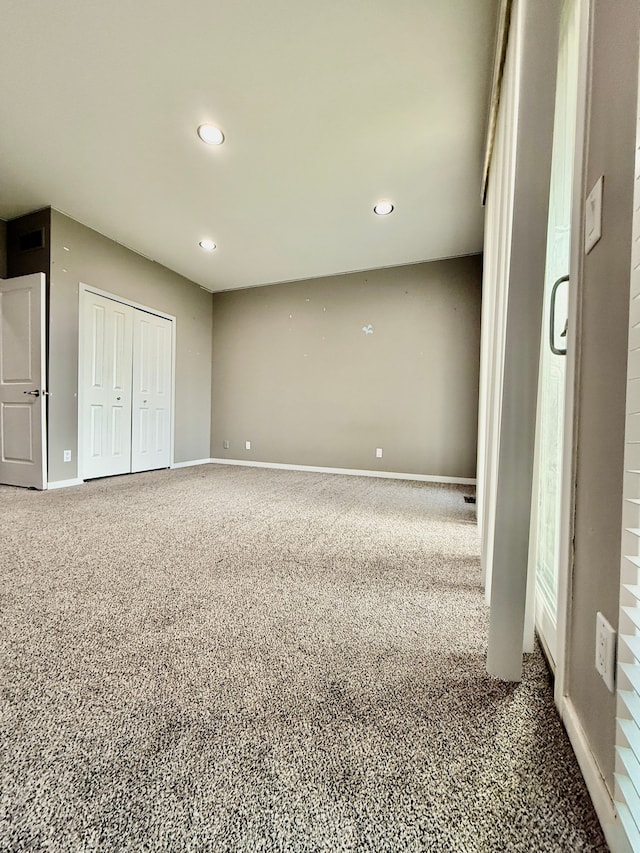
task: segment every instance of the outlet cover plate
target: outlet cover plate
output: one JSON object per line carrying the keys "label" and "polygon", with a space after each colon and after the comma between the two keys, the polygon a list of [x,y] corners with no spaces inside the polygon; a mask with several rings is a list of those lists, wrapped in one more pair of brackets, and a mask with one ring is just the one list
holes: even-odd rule
{"label": "outlet cover plate", "polygon": [[71,450],[64,450],[63,453],[63,461],[66,462],[70,462],[71,460]]}
{"label": "outlet cover plate", "polygon": [[246,450],[250,450],[251,448],[251,442],[250,440],[246,440],[245,443],[245,448]]}
{"label": "outlet cover plate", "polygon": [[596,637],[595,660],[596,669],[602,677],[609,691],[613,693],[615,689],[616,638],[616,632],[600,611],[599,611],[596,616]]}
{"label": "outlet cover plate", "polygon": [[376,458],[382,458],[383,456],[383,449],[381,448],[376,448]]}
{"label": "outlet cover plate", "polygon": [[587,198],[585,205],[585,254],[588,254],[600,239],[602,231],[602,208],[603,186],[604,179],[602,175],[596,183]]}

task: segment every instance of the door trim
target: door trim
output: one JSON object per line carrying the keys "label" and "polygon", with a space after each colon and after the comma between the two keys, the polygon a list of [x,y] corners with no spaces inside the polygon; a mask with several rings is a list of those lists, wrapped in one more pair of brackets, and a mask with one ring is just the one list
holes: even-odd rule
{"label": "door trim", "polygon": [[570,262],[569,272],[572,284],[569,290],[568,321],[574,332],[567,340],[565,387],[565,421],[564,425],[558,584],[557,599],[557,653],[554,688],[554,702],[562,717],[568,692],[566,682],[569,660],[574,554],[574,529],[576,492],[575,481],[577,445],[576,436],[578,414],[577,381],[580,358],[580,341],[578,331],[580,327],[580,290],[583,272],[584,245],[583,236],[585,185],[586,135],[590,106],[589,98],[591,66],[591,3],[587,0],[576,0],[579,6],[580,23],[575,144],[574,151],[574,174],[572,194],[572,216]]}
{"label": "door trim", "polygon": [[578,0],[580,18],[578,76],[578,100],[576,112],[576,134],[573,158],[573,183],[571,209],[571,246],[569,269],[572,285],[569,289],[569,325],[575,332],[567,342],[562,478],[562,489],[560,499],[560,535],[558,569],[557,654],[554,689],[554,700],[561,717],[565,715],[567,691],[566,677],[569,668],[571,617],[571,591],[573,584],[574,552],[573,548],[576,494],[576,458],[577,448],[576,433],[578,416],[577,380],[580,361],[580,298],[584,252],[583,227],[584,220],[586,133],[590,107],[591,41],[591,3],[587,0]]}
{"label": "door trim", "polygon": [[83,344],[85,335],[82,307],[84,294],[89,293],[103,297],[141,311],[169,320],[171,324],[171,393],[170,424],[170,468],[175,466],[175,400],[176,354],[176,317],[162,311],[88,284],[80,282],[78,295],[79,315],[78,356],[78,375],[77,379],[78,393],[77,451],[78,457],[78,481],[83,482],[83,469],[84,465],[82,435],[83,422],[84,394],[81,379],[83,372]]}
{"label": "door trim", "polygon": [[[532,641],[534,629],[548,664],[555,676],[555,698],[558,710],[563,693],[558,684],[563,685],[568,641],[568,613],[571,603],[568,591],[571,585],[574,502],[576,496],[568,486],[573,475],[569,462],[574,456],[573,420],[576,403],[575,371],[578,322],[578,306],[577,297],[581,272],[581,242],[576,243],[576,233],[580,233],[583,214],[582,199],[582,182],[584,142],[584,110],[587,98],[586,75],[589,38],[589,0],[565,0],[561,4],[561,23],[560,38],[562,38],[562,16],[577,17],[575,37],[577,42],[575,93],[575,130],[573,150],[573,169],[569,184],[571,227],[566,268],[561,264],[548,282],[545,276],[545,307],[549,287],[549,317],[544,313],[541,333],[538,396],[536,411],[536,444],[534,454],[534,487],[532,491],[528,564],[529,580],[527,607],[527,640]],[[561,386],[563,412],[559,431],[560,449],[558,480],[557,550],[554,555],[557,571],[555,614],[543,594],[539,596],[538,578],[539,502],[544,489],[539,473],[542,459],[543,354],[550,350],[564,358],[564,378]],[[566,349],[560,352],[555,349],[550,337],[549,321],[554,318],[554,294],[561,281],[568,281],[567,327],[571,332],[566,339]],[[566,273],[549,286],[561,270]],[[554,153],[555,149],[555,124],[554,120]]]}

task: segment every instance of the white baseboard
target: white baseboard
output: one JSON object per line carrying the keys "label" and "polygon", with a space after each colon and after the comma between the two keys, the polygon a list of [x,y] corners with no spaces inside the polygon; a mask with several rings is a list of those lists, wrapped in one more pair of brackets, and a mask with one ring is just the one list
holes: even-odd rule
{"label": "white baseboard", "polygon": [[80,485],[84,483],[84,479],[79,478],[50,482],[46,485],[48,490],[64,488]]}
{"label": "white baseboard", "polygon": [[[476,485],[476,478],[465,478],[381,471],[324,467],[279,463],[217,458],[205,458],[172,463],[170,467],[174,469],[197,466],[207,464],[220,464],[236,466],[256,467],[309,472],[383,478],[436,483],[467,485]],[[49,483],[48,489],[63,488],[82,484],[84,479],[71,479]]]}
{"label": "white baseboard", "polygon": [[210,463],[237,466],[256,467],[333,474],[405,480],[424,482],[469,485],[476,485],[476,478],[466,478],[393,472],[369,470],[351,469],[278,463],[219,458],[208,459]]}
{"label": "white baseboard", "polygon": [[213,460],[210,458],[203,458],[205,459],[192,460],[181,462],[173,462],[170,467],[173,469],[176,468],[180,468],[196,466],[206,464],[210,464]]}
{"label": "white baseboard", "polygon": [[566,697],[562,700],[561,715],[564,724],[597,815],[601,825],[608,845],[612,853],[633,853],[615,808],[613,801],[591,749],[586,735],[570,698]]}

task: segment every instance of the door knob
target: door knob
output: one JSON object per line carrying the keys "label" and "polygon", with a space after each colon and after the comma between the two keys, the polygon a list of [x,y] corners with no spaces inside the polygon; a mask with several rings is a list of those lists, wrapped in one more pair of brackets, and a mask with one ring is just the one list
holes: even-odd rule
{"label": "door knob", "polygon": [[121,399],[121,397],[119,396],[115,399],[118,401],[122,400]]}
{"label": "door knob", "polygon": [[36,390],[30,391],[24,391],[23,393],[27,395],[31,395],[36,397],[40,397],[40,392],[37,388]]}

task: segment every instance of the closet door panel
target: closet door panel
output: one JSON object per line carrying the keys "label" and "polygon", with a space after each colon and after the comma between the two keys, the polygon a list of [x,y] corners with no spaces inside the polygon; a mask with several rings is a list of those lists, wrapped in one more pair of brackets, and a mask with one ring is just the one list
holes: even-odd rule
{"label": "closet door panel", "polygon": [[132,472],[168,467],[171,463],[171,413],[172,321],[136,309],[134,320],[133,367]]}
{"label": "closet door panel", "polygon": [[132,356],[133,308],[85,290],[83,298],[83,332],[81,378],[82,408],[81,424],[82,474],[84,479],[122,474],[131,471],[131,421],[132,381],[131,370]]}

